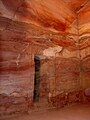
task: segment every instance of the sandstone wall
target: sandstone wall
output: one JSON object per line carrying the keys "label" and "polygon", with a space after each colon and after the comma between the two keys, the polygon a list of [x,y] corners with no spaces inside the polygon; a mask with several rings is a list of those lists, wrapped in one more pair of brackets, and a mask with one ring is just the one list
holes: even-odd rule
{"label": "sandstone wall", "polygon": [[[68,57],[68,58],[63,57],[49,58],[44,58],[44,56],[41,60],[40,69],[40,88],[39,86],[40,94],[40,100],[45,99],[49,100],[50,104],[52,104],[59,107],[62,105],[78,102],[81,100],[81,94],[83,94],[79,92],[81,92],[80,85],[80,62],[78,58],[76,57],[71,57],[73,58]],[[63,96],[63,100],[62,98]]]}
{"label": "sandstone wall", "polygon": [[[15,112],[26,110],[28,109],[27,106],[32,104],[33,97],[33,93],[34,73],[34,60],[32,52],[32,49],[28,42],[24,42],[23,40],[25,40],[25,34],[23,30],[22,25],[20,27],[20,24],[14,22],[10,23],[10,21],[12,20],[1,17],[0,20],[0,111],[12,112],[17,111]],[[7,29],[6,27],[9,22],[9,26]]]}
{"label": "sandstone wall", "polygon": [[79,29],[79,36],[80,50],[80,57],[81,61],[80,65],[81,71],[81,85],[84,89],[89,88],[90,88],[90,16],[89,18],[90,14],[90,3],[89,1],[83,9],[81,9],[81,10],[78,14]]}
{"label": "sandstone wall", "polygon": [[[1,0],[0,3],[0,107],[1,111],[8,112],[12,112],[28,111],[33,102],[34,82],[35,69],[34,66],[35,65],[34,60],[34,55],[39,55],[45,56],[45,60],[41,60],[41,69],[40,73],[41,83],[41,97],[45,96],[47,97],[52,96],[51,103],[52,101],[53,105],[56,100],[55,106],[62,98],[61,104],[66,104],[68,99],[70,103],[80,101],[80,82],[84,83],[86,81],[80,81],[81,77],[80,69],[79,65],[81,64],[80,57],[81,52],[82,54],[83,48],[83,43],[81,39],[80,47],[79,45],[78,32],[78,22],[77,15],[72,11],[71,7],[67,5],[64,1],[46,0],[42,2],[39,0],[27,1],[29,0],[23,1],[19,1],[5,0]],[[85,58],[83,62],[82,67],[87,71],[89,62],[84,62],[88,58]],[[87,83],[89,83],[88,77],[90,72],[85,72],[85,73],[81,75],[87,76]],[[48,88],[43,89],[44,82]],[[80,54],[79,48],[82,49]],[[84,44],[86,45],[87,40]],[[62,102],[64,99],[64,103]],[[43,92],[44,89],[44,94]],[[68,97],[69,94],[69,98]]]}

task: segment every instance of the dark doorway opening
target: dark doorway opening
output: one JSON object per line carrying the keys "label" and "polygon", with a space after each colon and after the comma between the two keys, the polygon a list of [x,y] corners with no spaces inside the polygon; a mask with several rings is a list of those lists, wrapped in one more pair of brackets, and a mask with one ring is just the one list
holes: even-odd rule
{"label": "dark doorway opening", "polygon": [[34,97],[33,95],[34,102],[40,101],[39,100],[39,90],[40,76],[40,58],[39,57],[35,55],[34,59],[35,67],[35,71],[34,84]]}

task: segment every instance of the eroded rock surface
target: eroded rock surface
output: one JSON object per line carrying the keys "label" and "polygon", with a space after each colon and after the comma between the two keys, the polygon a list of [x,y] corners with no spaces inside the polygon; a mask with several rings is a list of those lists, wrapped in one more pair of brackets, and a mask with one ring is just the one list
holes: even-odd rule
{"label": "eroded rock surface", "polygon": [[[85,89],[90,87],[90,28],[89,30],[90,24],[90,2],[86,0],[44,0],[1,0],[0,3],[0,108],[1,114],[6,112],[10,113],[23,111],[27,111],[33,104],[34,85],[35,71],[35,67],[34,59],[35,55],[39,56],[41,61],[40,72],[40,97],[42,98],[48,99],[48,97],[52,97],[51,102],[52,103],[57,106],[61,98],[62,100],[59,106],[70,103],[83,101],[83,98],[86,99],[84,95]],[[87,101],[90,101],[89,97]]]}

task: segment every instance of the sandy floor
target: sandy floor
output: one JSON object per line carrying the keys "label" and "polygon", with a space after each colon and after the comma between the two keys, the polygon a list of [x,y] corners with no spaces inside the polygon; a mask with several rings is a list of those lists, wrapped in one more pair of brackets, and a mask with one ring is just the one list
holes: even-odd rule
{"label": "sandy floor", "polygon": [[90,120],[90,104],[85,104],[83,105],[78,105],[70,106],[57,110],[55,110],[55,109],[51,111],[51,110],[44,112],[46,111],[42,112],[30,113],[28,115],[26,114],[21,115],[17,116],[8,117],[5,119],[6,118],[1,118],[0,120]]}

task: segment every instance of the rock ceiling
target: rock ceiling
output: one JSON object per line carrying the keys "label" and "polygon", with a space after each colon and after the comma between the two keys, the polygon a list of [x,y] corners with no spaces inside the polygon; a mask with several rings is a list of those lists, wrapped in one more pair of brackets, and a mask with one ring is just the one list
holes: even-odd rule
{"label": "rock ceiling", "polygon": [[[82,9],[86,6],[89,1],[87,0],[1,0],[0,3],[0,14],[4,16],[9,18],[14,19],[21,21],[30,22],[34,24],[36,24],[44,27],[47,28],[53,29],[57,31],[63,31],[63,32],[70,27],[70,23],[71,25],[75,19],[75,12],[76,12],[81,9]],[[60,26],[62,27],[59,27]]]}
{"label": "rock ceiling", "polygon": [[[90,35],[89,33],[90,29],[90,0],[0,0],[0,16],[2,16],[10,19],[14,21],[16,21],[28,23],[28,28],[27,26],[23,29],[29,29],[29,33],[31,31],[33,31],[33,34],[31,34],[34,38],[38,36],[38,40],[34,41],[36,40],[32,41],[38,44],[44,44],[46,42],[47,46],[48,45],[51,44],[49,40],[51,40],[53,43],[58,45],[62,47],[67,47],[73,50],[75,50],[77,49],[78,37],[81,39],[83,39],[83,37],[86,37]],[[88,43],[83,44],[83,45],[81,48],[88,46],[89,42],[87,41]],[[35,27],[33,27],[29,26],[29,24],[35,25]],[[42,38],[45,38],[45,40],[42,40]],[[46,39],[48,39],[47,42],[46,41]],[[2,22],[1,24],[3,24]]]}

